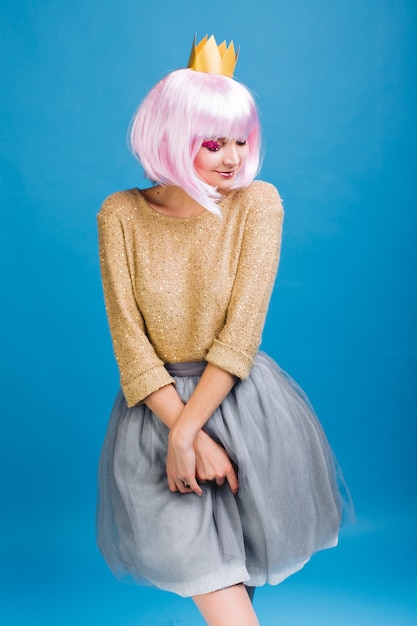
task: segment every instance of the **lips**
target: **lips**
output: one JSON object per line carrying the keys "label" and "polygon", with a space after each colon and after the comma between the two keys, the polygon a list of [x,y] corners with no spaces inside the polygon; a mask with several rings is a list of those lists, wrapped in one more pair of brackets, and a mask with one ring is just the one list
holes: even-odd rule
{"label": "lips", "polygon": [[225,178],[232,178],[234,175],[236,171],[237,170],[229,171],[219,171],[215,170],[215,172]]}

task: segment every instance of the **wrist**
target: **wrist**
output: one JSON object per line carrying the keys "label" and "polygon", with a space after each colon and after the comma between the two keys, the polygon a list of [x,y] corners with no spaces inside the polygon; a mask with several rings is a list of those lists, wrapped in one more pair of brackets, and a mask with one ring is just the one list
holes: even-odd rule
{"label": "wrist", "polygon": [[159,389],[148,396],[144,400],[144,402],[153,413],[169,428],[173,427],[183,411],[185,405],[178,395],[173,385],[168,385]]}
{"label": "wrist", "polygon": [[204,444],[206,442],[211,439],[207,433],[203,430],[199,430],[196,435],[194,441],[194,445],[197,446],[200,444]]}
{"label": "wrist", "polygon": [[169,438],[174,445],[179,448],[185,449],[191,447],[194,443],[198,435],[198,431],[196,432],[194,428],[177,422],[171,429],[169,434]]}

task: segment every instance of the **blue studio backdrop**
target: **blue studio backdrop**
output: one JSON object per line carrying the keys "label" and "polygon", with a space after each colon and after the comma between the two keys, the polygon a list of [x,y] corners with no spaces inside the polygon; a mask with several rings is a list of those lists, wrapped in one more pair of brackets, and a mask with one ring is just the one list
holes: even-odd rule
{"label": "blue studio backdrop", "polygon": [[147,184],[127,148],[126,133],[133,112],[148,90],[164,75],[186,63],[194,34],[212,33],[242,46],[235,77],[253,89],[262,115],[265,155],[261,177],[279,187],[286,210],[282,260],[263,338],[263,347],[307,390],[343,468],[357,508],[358,523],[343,533],[339,548],[317,555],[305,569],[278,587],[259,589],[255,601],[262,625],[409,625],[417,623],[415,549],[416,338],[415,334],[416,126],[416,3],[412,0],[290,0],[229,3],[190,1],[82,0],[2,0],[0,25],[1,205],[0,220],[2,347],[0,573],[0,622],[9,626],[147,626],[203,624],[192,603],[155,590],[123,585],[113,580],[95,546],[94,527],[96,465],[118,381],[103,305],[98,264],[95,217],[104,198],[113,191]]}

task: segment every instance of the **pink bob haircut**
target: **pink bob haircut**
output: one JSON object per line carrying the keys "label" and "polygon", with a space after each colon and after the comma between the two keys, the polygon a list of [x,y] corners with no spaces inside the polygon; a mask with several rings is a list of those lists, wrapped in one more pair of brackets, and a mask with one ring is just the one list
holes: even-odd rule
{"label": "pink bob haircut", "polygon": [[130,132],[130,143],[133,154],[138,158],[148,178],[156,184],[177,186],[182,188],[203,207],[220,216],[221,212],[217,203],[222,197],[216,188],[205,183],[197,174],[194,168],[194,161],[203,141],[221,138],[247,141],[249,149],[247,158],[232,188],[247,187],[258,173],[260,162],[260,126],[258,113],[253,98],[247,88],[233,79],[223,76],[186,69],[180,69],[169,74],[152,89],[139,107],[132,121]]}

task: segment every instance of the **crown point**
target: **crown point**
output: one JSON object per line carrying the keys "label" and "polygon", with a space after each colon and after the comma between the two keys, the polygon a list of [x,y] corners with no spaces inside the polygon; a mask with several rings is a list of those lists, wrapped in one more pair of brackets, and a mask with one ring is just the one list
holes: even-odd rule
{"label": "crown point", "polygon": [[232,78],[238,57],[238,52],[236,54],[233,41],[231,41],[228,47],[225,40],[219,45],[217,45],[214,35],[209,36],[206,34],[197,45],[195,35],[189,61],[187,67],[195,71],[216,74],[226,76]]}

